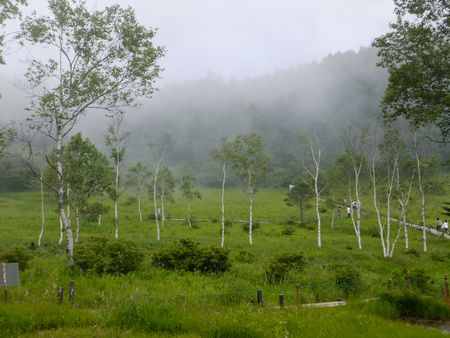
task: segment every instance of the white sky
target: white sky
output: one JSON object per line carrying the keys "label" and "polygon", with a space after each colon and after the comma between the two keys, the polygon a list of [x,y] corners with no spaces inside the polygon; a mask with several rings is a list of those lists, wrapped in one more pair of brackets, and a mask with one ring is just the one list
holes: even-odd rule
{"label": "white sky", "polygon": [[[158,29],[157,43],[166,47],[168,53],[162,62],[165,69],[162,82],[182,81],[204,77],[209,71],[227,79],[253,77],[315,60],[319,60],[330,53],[350,50],[357,50],[362,46],[369,46],[374,38],[388,30],[388,23],[394,20],[392,0],[257,0],[87,0],[87,7],[97,10],[114,3],[134,7],[141,23]],[[0,69],[10,77],[19,77],[20,62],[24,60],[23,51],[7,55],[8,65]],[[34,9],[40,13],[46,6],[46,0],[30,0],[28,11]]]}

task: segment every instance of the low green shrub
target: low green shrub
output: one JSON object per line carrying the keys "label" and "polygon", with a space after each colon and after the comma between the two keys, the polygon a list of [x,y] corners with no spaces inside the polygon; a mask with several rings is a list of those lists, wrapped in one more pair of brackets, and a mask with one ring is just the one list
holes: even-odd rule
{"label": "low green shrub", "polygon": [[283,282],[287,280],[288,272],[291,270],[302,270],[305,264],[305,260],[302,253],[288,253],[278,256],[274,257],[264,264],[265,276],[266,282],[273,283],[279,283]]}
{"label": "low green shrub", "polygon": [[367,234],[368,235],[373,238],[379,238],[380,236],[379,228],[371,226],[373,227],[369,227],[366,232]]}
{"label": "low green shrub", "polygon": [[0,253],[0,262],[7,263],[18,262],[20,271],[24,271],[28,266],[28,263],[33,257],[30,250],[21,245],[16,245],[11,247],[1,248]]}
{"label": "low green shrub", "polygon": [[227,227],[232,227],[233,226],[233,222],[230,220],[225,220],[224,224],[226,228]]}
{"label": "low green shrub", "polygon": [[89,222],[93,222],[97,220],[98,220],[98,216],[101,215],[108,213],[110,207],[97,202],[95,202],[84,207],[81,211],[81,216],[87,220]]}
{"label": "low green shrub", "polygon": [[380,297],[378,301],[381,307],[391,308],[384,313],[378,308],[376,308],[378,315],[390,315],[390,318],[407,317],[413,317],[427,319],[442,320],[446,320],[450,319],[450,307],[443,303],[441,303],[430,297],[426,297],[411,293],[383,293]]}
{"label": "low green shrub", "polygon": [[[254,230],[258,230],[260,227],[260,223],[256,221],[252,223],[252,228],[253,232]],[[248,232],[249,230],[249,223],[244,223],[242,227],[243,231]]]}
{"label": "low green shrub", "polygon": [[143,250],[134,242],[125,240],[111,240],[105,237],[90,237],[76,246],[74,252],[74,260],[77,267],[84,271],[91,271],[97,274],[125,274],[136,270],[144,258]]}
{"label": "low green shrub", "polygon": [[429,282],[431,278],[425,273],[423,269],[418,269],[408,270],[405,268],[400,271],[394,273],[392,279],[396,288],[403,289],[407,289],[411,288],[412,290],[416,290],[422,292],[427,292],[430,287]]}
{"label": "low green shrub", "polygon": [[244,249],[240,249],[237,253],[235,258],[236,260],[237,261],[241,263],[247,263],[249,264],[254,262],[256,258],[256,255],[253,253],[249,251]]}
{"label": "low green shrub", "polygon": [[171,270],[198,271],[205,273],[211,272],[216,273],[221,273],[226,271],[231,267],[228,259],[229,251],[228,249],[213,246],[206,248],[200,248],[198,243],[188,239],[182,239],[178,241],[175,241],[171,246],[164,248],[153,254],[153,264],[156,266]]}
{"label": "low green shrub", "polygon": [[346,263],[336,264],[331,265],[329,269],[333,272],[334,276],[334,283],[337,289],[344,293],[347,298],[350,294],[357,294],[361,289],[361,282],[362,284],[360,272],[351,265]]}
{"label": "low green shrub", "polygon": [[282,235],[288,236],[294,234],[295,232],[295,228],[292,226],[285,226],[282,230],[282,232],[281,230]]}

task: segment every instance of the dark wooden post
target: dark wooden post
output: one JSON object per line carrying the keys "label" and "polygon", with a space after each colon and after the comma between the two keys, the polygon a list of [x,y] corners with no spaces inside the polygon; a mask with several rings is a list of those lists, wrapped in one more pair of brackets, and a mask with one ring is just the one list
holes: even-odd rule
{"label": "dark wooden post", "polygon": [[387,285],[388,291],[392,291],[393,288],[392,279],[388,279],[388,281]]}
{"label": "dark wooden post", "polygon": [[64,292],[62,287],[59,287],[58,292],[58,303],[60,306],[63,302],[63,294]]}
{"label": "dark wooden post", "polygon": [[446,304],[450,306],[450,300],[448,284],[448,277],[446,274],[444,277],[444,300],[446,303]]}
{"label": "dark wooden post", "polygon": [[2,263],[2,276],[4,288],[4,299],[5,303],[7,302],[8,298],[8,294],[7,279],[6,264],[4,263]]}
{"label": "dark wooden post", "polygon": [[285,303],[285,301],[284,294],[280,294],[279,296],[279,300],[280,308],[283,308]]}
{"label": "dark wooden post", "polygon": [[257,292],[257,299],[258,305],[262,306],[263,305],[262,290],[263,289],[258,289]]}
{"label": "dark wooden post", "polygon": [[71,306],[73,306],[74,302],[75,290],[74,286],[74,282],[75,281],[71,280],[69,286],[69,301]]}
{"label": "dark wooden post", "polygon": [[296,303],[297,307],[299,307],[301,303],[300,300],[300,284],[296,284]]}

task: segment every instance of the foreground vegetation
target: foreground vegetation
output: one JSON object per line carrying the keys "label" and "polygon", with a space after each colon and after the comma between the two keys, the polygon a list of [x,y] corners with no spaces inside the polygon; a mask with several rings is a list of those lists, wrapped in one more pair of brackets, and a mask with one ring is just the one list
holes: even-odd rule
{"label": "foreground vegetation", "polygon": [[[429,239],[429,253],[422,253],[421,231],[410,231],[410,252],[405,254],[401,240],[393,259],[383,259],[371,214],[365,214],[363,221],[363,250],[358,250],[351,223],[348,219],[336,220],[331,228],[331,211],[325,212],[322,249],[317,248],[314,220],[308,211],[305,224],[297,224],[297,211],[284,205],[285,190],[261,190],[256,201],[255,215],[260,227],[254,231],[254,245],[249,247],[245,224],[235,220],[246,218],[247,204],[245,193],[239,189],[230,190],[227,197],[229,219],[225,240],[229,266],[224,273],[206,273],[164,269],[153,264],[153,255],[169,247],[173,241],[189,238],[204,248],[220,244],[219,190],[203,189],[201,201],[193,202],[192,211],[197,220],[191,229],[182,219],[186,213],[184,203],[169,205],[166,210],[171,217],[161,229],[161,241],[157,242],[154,221],[150,220],[151,206],[149,201],[144,201],[146,218],[140,224],[135,201],[124,198],[121,208],[119,239],[135,241],[143,260],[135,271],[127,274],[105,274],[68,267],[64,247],[58,245],[59,223],[51,201],[47,200],[47,226],[41,248],[35,245],[40,229],[39,195],[33,192],[0,194],[0,206],[3,211],[0,221],[0,255],[18,245],[26,247],[31,257],[26,268],[21,271],[21,286],[9,288],[9,303],[0,305],[0,330],[5,336],[84,337],[139,336],[162,337],[169,336],[192,337],[368,337],[372,336],[395,337],[432,337],[442,335],[438,330],[410,325],[403,321],[392,321],[404,317],[404,311],[396,304],[403,304],[404,295],[412,294],[414,299],[405,299],[429,310],[411,316],[434,320],[449,320],[442,301],[443,276],[449,273],[450,254],[448,240],[434,236]],[[80,243],[75,246],[75,256],[93,235],[106,237],[114,243],[114,222],[112,216],[105,215],[101,223],[85,221],[81,222]],[[334,308],[296,308],[296,284],[300,284],[300,300],[302,304],[347,299],[348,306]],[[75,281],[75,301],[73,307],[66,301],[70,279]],[[386,293],[388,278],[393,282],[392,297],[382,296],[381,300],[363,301]],[[57,293],[59,286],[65,289],[64,303],[58,306]],[[262,289],[264,306],[260,307],[256,299],[257,289]],[[285,294],[285,308],[279,309],[278,298],[280,293]],[[282,269],[282,278],[271,278],[270,272],[278,273]],[[290,258],[295,262],[285,269]]]}

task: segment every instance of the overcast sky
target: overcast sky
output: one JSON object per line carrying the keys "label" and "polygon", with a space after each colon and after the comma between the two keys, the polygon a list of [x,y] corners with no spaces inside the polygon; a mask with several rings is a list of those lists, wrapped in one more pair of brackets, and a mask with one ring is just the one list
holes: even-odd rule
{"label": "overcast sky", "polygon": [[[99,9],[114,3],[134,7],[141,22],[154,28],[158,28],[157,43],[166,47],[167,54],[162,63],[165,69],[162,82],[182,81],[204,77],[209,71],[227,79],[252,77],[316,60],[320,60],[328,54],[340,51],[357,50],[362,46],[369,46],[373,38],[387,31],[389,22],[394,20],[392,0],[197,0],[87,0],[88,8]],[[17,53],[7,55],[8,65],[0,70],[7,73],[11,76],[20,76],[17,72],[18,63],[26,58]],[[30,0],[28,11],[32,9],[41,12],[46,6],[46,0]]]}

